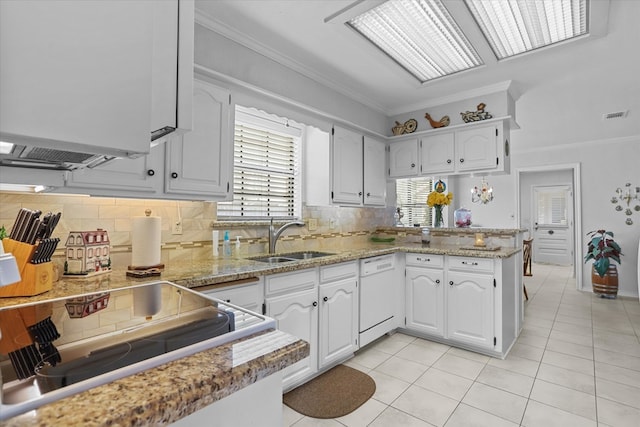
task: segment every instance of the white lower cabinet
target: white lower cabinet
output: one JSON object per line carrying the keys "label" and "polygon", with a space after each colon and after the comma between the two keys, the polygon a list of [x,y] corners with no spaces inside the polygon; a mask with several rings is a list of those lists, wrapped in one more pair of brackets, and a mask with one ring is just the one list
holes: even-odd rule
{"label": "white lower cabinet", "polygon": [[494,308],[493,275],[449,271],[447,289],[447,338],[456,341],[486,348],[494,348]]}
{"label": "white lower cabinet", "polygon": [[265,299],[266,309],[266,314],[276,320],[278,329],[288,333],[306,341],[310,344],[310,353],[308,357],[290,366],[284,370],[283,385],[283,391],[300,383],[306,378],[317,372],[318,358],[317,344],[318,340],[318,292],[316,288],[275,297],[269,297]]}
{"label": "white lower cabinet", "polygon": [[442,269],[439,270],[428,268],[406,266],[406,327],[412,329],[442,337],[444,336],[444,310],[445,306],[444,291],[445,287],[444,282],[444,273]]}
{"label": "white lower cabinet", "polygon": [[358,349],[358,269],[356,261],[294,272],[265,276],[265,314],[277,320],[278,329],[293,335],[308,342],[310,346],[310,356],[285,369],[283,381],[283,390],[288,390],[303,383],[317,373],[346,359]]}
{"label": "white lower cabinet", "polygon": [[503,319],[512,319],[511,310],[505,311],[512,303],[512,292],[510,287],[505,291],[496,291],[496,283],[505,286],[505,276],[502,271],[503,262],[494,259],[452,256],[415,254],[408,253],[406,257],[406,315],[405,328],[430,338],[503,357],[515,338],[515,334],[511,332],[508,324],[502,325]]}
{"label": "white lower cabinet", "polygon": [[217,287],[210,290],[197,288],[195,289],[206,294],[207,295],[228,303],[233,304],[251,311],[258,313],[262,312],[263,294],[263,288],[261,279],[256,278],[254,283],[233,285],[221,288]]}
{"label": "white lower cabinet", "polygon": [[319,289],[320,302],[319,323],[319,367],[322,369],[348,357],[358,349],[358,272],[356,263],[347,263],[321,268],[321,278],[326,277],[326,270],[342,268],[345,274],[349,274],[349,277],[333,281],[329,278],[327,283],[321,283]]}

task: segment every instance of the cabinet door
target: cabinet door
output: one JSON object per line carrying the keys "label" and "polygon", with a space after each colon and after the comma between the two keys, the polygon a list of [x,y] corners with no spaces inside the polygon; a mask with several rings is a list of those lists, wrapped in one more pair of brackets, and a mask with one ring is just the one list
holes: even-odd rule
{"label": "cabinet door", "polygon": [[165,192],[195,195],[204,199],[227,200],[232,196],[233,152],[233,111],[231,107],[229,91],[201,81],[195,81],[194,86],[193,111],[194,117],[193,128],[191,132],[171,138],[166,145]]}
{"label": "cabinet door", "polygon": [[389,162],[389,173],[390,177],[406,177],[418,175],[418,140],[415,139],[390,143]]}
{"label": "cabinet door", "polygon": [[319,341],[319,362],[321,368],[341,359],[357,351],[358,323],[358,304],[357,279],[353,278],[325,285],[321,285],[319,289],[320,302],[319,325],[320,334]]}
{"label": "cabinet door", "polygon": [[444,275],[443,270],[413,267],[406,267],[406,328],[439,336],[444,336],[444,310],[445,306],[444,293]]}
{"label": "cabinet door", "polygon": [[144,197],[154,197],[162,192],[162,180],[164,156],[163,147],[155,146],[149,154],[135,159],[125,159],[117,158],[97,167],[90,169],[81,169],[68,172],[66,176],[65,189],[76,189],[80,192],[96,195],[115,196],[121,195],[127,197],[137,196]]}
{"label": "cabinet door", "polygon": [[454,158],[454,134],[451,132],[431,136],[423,137],[421,141],[421,174],[426,175],[446,173],[450,173],[454,171],[455,165]]}
{"label": "cabinet door", "polygon": [[293,335],[308,342],[310,346],[310,356],[288,367],[284,372],[283,389],[286,389],[317,372],[318,354],[317,348],[318,330],[317,288],[308,290],[266,299],[266,314],[276,320],[278,329]]}
{"label": "cabinet door", "polygon": [[206,295],[244,308],[251,311],[258,313],[262,311],[262,291],[261,293],[262,282],[244,286],[235,286],[215,291],[204,292]]}
{"label": "cabinet door", "polygon": [[386,202],[386,175],[385,171],[386,149],[386,144],[382,141],[376,140],[368,137],[364,137],[364,204],[372,206],[385,206]]}
{"label": "cabinet door", "polygon": [[[154,2],[142,1],[113,2],[109,1],[80,2],[76,1],[35,2],[1,1],[0,6],[0,94],[0,133],[4,141],[17,142],[26,140],[39,142],[48,148],[85,152],[122,155],[126,153],[150,153],[152,103],[154,22],[167,14],[156,14]],[[175,69],[177,56],[174,50],[166,69]],[[178,5],[174,0],[172,16],[168,16],[172,21],[176,20]],[[171,24],[161,23],[164,27],[171,28]]]}
{"label": "cabinet door", "polygon": [[493,348],[494,331],[493,276],[487,275],[448,271],[447,298],[447,338],[457,341],[486,348]]}
{"label": "cabinet door", "polygon": [[361,205],[363,193],[363,136],[357,133],[343,128],[335,127],[333,132],[332,151],[332,199],[333,203],[355,205]]}
{"label": "cabinet door", "polygon": [[456,165],[457,171],[471,171],[487,169],[495,169],[498,164],[497,140],[498,130],[494,124],[489,126],[475,127],[473,129],[458,131],[455,134]]}

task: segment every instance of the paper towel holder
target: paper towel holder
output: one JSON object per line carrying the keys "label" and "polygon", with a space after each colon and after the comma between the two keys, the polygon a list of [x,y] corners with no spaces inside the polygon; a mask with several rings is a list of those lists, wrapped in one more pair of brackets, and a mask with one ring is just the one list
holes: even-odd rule
{"label": "paper towel holder", "polygon": [[[127,266],[129,271],[147,272],[150,274],[127,274],[131,277],[143,277],[158,276],[160,271],[164,268],[164,264],[160,262],[160,254],[158,253],[158,262],[147,263],[144,265],[139,265],[135,263],[135,258],[136,244],[138,244],[141,236],[136,236],[136,231],[134,230],[132,234],[132,259],[132,265]],[[152,209],[146,208],[144,217],[135,217],[133,223],[135,224],[137,218],[144,220],[157,217],[151,217]],[[157,233],[160,240],[160,227],[158,223]],[[161,241],[158,241],[158,251],[160,250]]]}

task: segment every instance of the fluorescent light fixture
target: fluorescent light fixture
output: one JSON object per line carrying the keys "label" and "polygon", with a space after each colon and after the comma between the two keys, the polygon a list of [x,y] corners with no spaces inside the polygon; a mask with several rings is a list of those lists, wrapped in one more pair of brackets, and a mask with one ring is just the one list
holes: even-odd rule
{"label": "fluorescent light fixture", "polygon": [[13,149],[14,144],[8,142],[0,141],[0,154],[10,154],[12,149]]}
{"label": "fluorescent light fixture", "polygon": [[479,56],[440,0],[390,0],[348,21],[347,24],[365,37],[415,77],[422,83],[434,79],[479,66],[483,64]]}
{"label": "fluorescent light fixture", "polygon": [[498,59],[502,59],[583,35],[588,33],[588,0],[512,0],[508,1],[464,0]]}

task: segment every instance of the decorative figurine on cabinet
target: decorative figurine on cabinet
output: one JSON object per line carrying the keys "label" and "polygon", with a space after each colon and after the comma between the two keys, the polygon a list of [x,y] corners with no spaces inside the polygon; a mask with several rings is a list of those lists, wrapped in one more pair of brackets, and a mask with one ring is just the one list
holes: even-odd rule
{"label": "decorative figurine on cabinet", "polygon": [[107,231],[102,229],[98,229],[94,231],[70,231],[65,246],[66,258],[64,266],[64,275],[68,277],[84,277],[111,272],[110,245],[110,241]]}

